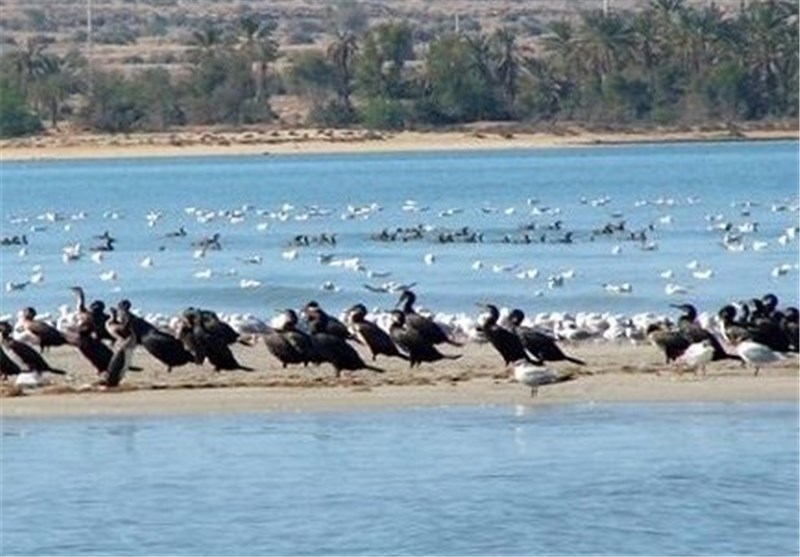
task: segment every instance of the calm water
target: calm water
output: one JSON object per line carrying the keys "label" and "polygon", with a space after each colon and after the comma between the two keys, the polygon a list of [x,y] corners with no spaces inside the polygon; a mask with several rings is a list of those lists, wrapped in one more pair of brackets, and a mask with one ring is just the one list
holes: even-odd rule
{"label": "calm water", "polygon": [[2,427],[2,554],[465,554],[798,554],[798,410],[794,404],[718,404],[594,405],[535,407],[444,408],[381,412],[141,419],[5,420]]}
{"label": "calm water", "polygon": [[[788,304],[797,304],[797,241],[777,242],[786,228],[798,225],[798,143],[785,142],[603,147],[501,152],[315,156],[3,163],[0,172],[2,235],[27,234],[30,244],[23,258],[16,248],[2,247],[2,281],[24,282],[40,268],[42,281],[3,296],[1,313],[12,313],[27,304],[48,312],[71,300],[66,287],[82,283],[89,297],[114,301],[126,295],[144,312],[175,312],[188,305],[206,305],[222,311],[245,311],[268,317],[276,308],[299,305],[314,297],[331,310],[340,310],[360,299],[370,307],[391,307],[396,296],[368,293],[363,284],[417,281],[421,305],[437,310],[474,312],[474,302],[492,300],[501,305],[520,305],[528,311],[670,311],[667,304],[685,298],[712,312],[723,303],[773,291]],[[465,227],[484,233],[484,244],[441,244],[434,241],[384,243],[369,238],[383,229],[421,225],[440,231]],[[604,236],[591,240],[591,231],[624,219],[627,231],[645,230],[657,249],[643,252],[638,242]],[[293,261],[282,256],[295,234],[337,234],[337,245],[302,247]],[[711,215],[731,224],[733,234],[755,222],[756,231],[741,233],[745,251],[731,252],[722,246],[723,231],[709,229]],[[105,229],[118,238],[117,249],[98,265],[86,250]],[[389,275],[381,278],[318,262],[319,252],[338,259],[358,257],[367,269]],[[195,259],[191,242],[217,232],[221,234],[223,249]],[[504,244],[502,236],[520,237],[520,226],[534,224],[533,245]],[[70,265],[61,262],[62,248],[80,241],[86,255]],[[686,265],[693,260],[715,273],[711,280],[695,279]],[[548,277],[573,269],[576,275],[560,288],[548,288]],[[608,294],[603,283],[631,283],[631,295]],[[686,296],[668,296],[663,289],[668,281],[690,288]],[[381,209],[354,217],[349,209],[372,205]],[[784,276],[772,277],[771,270],[786,263],[792,269]],[[184,225],[185,238],[169,239],[164,236]],[[259,288],[241,289],[240,280],[259,280]],[[150,228],[145,215],[158,211],[162,217]],[[516,272],[537,269],[536,278],[517,278]],[[428,210],[416,212],[404,208],[407,199]],[[113,270],[117,281],[102,282],[99,274]],[[566,231],[573,231],[573,244],[557,243]],[[514,267],[514,272],[493,272],[493,265]],[[433,266],[422,263],[428,252],[437,257]],[[146,256],[154,261],[150,269],[139,266]],[[45,219],[47,211],[60,215],[54,223]],[[669,281],[659,275],[670,268],[675,274]],[[327,280],[339,290],[320,290]],[[259,255],[261,265],[242,262]],[[477,259],[485,264],[479,271],[472,268]],[[224,211],[242,211],[232,220]],[[767,242],[761,250],[753,250],[753,243]],[[547,230],[561,220],[561,231]]]}

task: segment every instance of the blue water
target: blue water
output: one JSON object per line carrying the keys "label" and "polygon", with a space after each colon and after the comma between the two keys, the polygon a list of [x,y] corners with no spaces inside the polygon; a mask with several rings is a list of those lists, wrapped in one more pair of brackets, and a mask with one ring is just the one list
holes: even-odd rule
{"label": "blue water", "polygon": [[2,426],[2,554],[218,554],[436,554],[440,555],[549,554],[798,554],[798,410],[795,404],[646,404],[422,409],[397,411],[305,414],[261,414],[207,417],[5,420]]}
{"label": "blue water", "polygon": [[[420,304],[436,310],[473,312],[475,301],[521,306],[528,311],[669,311],[668,303],[686,300],[712,312],[723,303],[774,292],[787,304],[798,304],[797,240],[782,245],[777,241],[786,228],[798,225],[798,144],[794,141],[650,145],[464,153],[460,152],[129,160],[5,162],[0,166],[2,236],[26,233],[30,242],[26,258],[18,256],[18,248],[0,248],[2,281],[24,282],[40,265],[45,280],[20,291],[3,293],[0,313],[11,313],[28,304],[50,313],[71,300],[66,287],[83,284],[90,299],[129,297],[144,312],[175,312],[189,305],[205,305],[221,311],[247,311],[263,317],[284,306],[296,307],[313,298],[335,312],[361,299],[370,307],[392,307],[396,296],[370,293],[363,284],[416,281]],[[464,227],[484,233],[485,243],[441,245],[434,241],[382,243],[369,238],[383,229],[420,225],[438,230]],[[86,254],[79,262],[62,263],[62,247],[79,241],[86,251],[106,229],[118,238],[117,249],[98,265]],[[708,215],[718,215],[735,226],[757,221],[757,231],[743,234],[744,252],[730,252],[721,245],[723,232],[709,229]],[[629,231],[645,229],[658,249],[644,252],[636,242],[602,236],[591,241],[591,231],[624,219]],[[281,257],[295,234],[315,234],[337,233],[337,245],[303,247],[295,261]],[[339,258],[359,257],[367,269],[391,274],[383,279],[317,262],[319,252]],[[533,223],[538,229],[531,236],[547,235],[547,242],[524,245],[502,244],[503,235],[519,236],[519,226]],[[191,241],[220,232],[224,249],[196,260]],[[686,296],[667,296],[660,272],[673,269],[675,282],[690,289]],[[492,265],[516,265],[518,271],[538,269],[538,278],[521,280],[512,273],[493,273]],[[694,259],[715,272],[713,280],[697,280],[685,266]],[[346,218],[348,206],[359,207],[373,203],[381,207],[366,218]],[[547,279],[569,269],[576,273],[562,288],[548,288]],[[630,282],[633,294],[609,295],[602,284]],[[200,223],[186,208],[218,212],[214,220]],[[242,222],[233,223],[219,212],[244,209]],[[430,210],[416,213],[402,209],[409,198]],[[770,271],[783,263],[792,267],[787,275],[774,278]],[[284,222],[274,217],[286,202],[294,207]],[[165,234],[185,226],[188,237],[168,240]],[[161,212],[162,218],[151,228],[144,217],[151,211]],[[573,244],[552,243],[568,230],[574,233]],[[248,290],[240,288],[241,279],[260,281],[260,288]],[[117,282],[100,281],[100,272],[116,270]],[[300,220],[311,205],[326,213]],[[48,210],[65,219],[50,223],[42,218]],[[262,256],[262,265],[247,265],[242,258]],[[436,255],[435,265],[422,263],[427,252]],[[212,279],[196,278],[194,273],[212,270]],[[146,255],[153,258],[153,268],[139,266]],[[753,251],[752,242],[768,242],[765,250]],[[563,232],[545,230],[560,219]],[[485,263],[481,271],[471,268],[476,259]],[[339,290],[320,290],[330,280]],[[84,210],[86,219],[70,219]]]}

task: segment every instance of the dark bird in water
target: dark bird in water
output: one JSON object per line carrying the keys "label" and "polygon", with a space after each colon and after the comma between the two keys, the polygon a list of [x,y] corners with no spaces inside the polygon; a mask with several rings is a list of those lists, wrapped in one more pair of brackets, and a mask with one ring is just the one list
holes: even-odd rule
{"label": "dark bird in water", "polygon": [[126,329],[136,337],[135,341],[142,346],[155,358],[166,366],[169,373],[173,367],[182,366],[195,360],[194,355],[187,350],[181,341],[170,334],[157,328],[145,320],[129,312],[130,302],[124,300],[118,305],[119,321],[125,325],[120,331],[119,326],[107,326],[108,332],[115,331],[124,342]]}
{"label": "dark bird in water", "polygon": [[717,361],[727,359],[742,361],[741,357],[737,355],[727,353],[722,346],[717,338],[710,332],[703,328],[696,322],[697,316],[697,310],[692,304],[671,304],[671,306],[684,312],[678,319],[678,329],[691,345],[692,344],[705,341],[709,342],[714,351],[711,361]]}
{"label": "dark bird in water", "polygon": [[533,364],[541,365],[541,362],[533,359],[527,354],[525,349],[519,336],[513,332],[498,325],[499,313],[497,307],[491,304],[478,304],[488,312],[486,315],[482,316],[482,321],[479,325],[478,329],[487,339],[494,348],[499,352],[503,359],[506,366],[514,362],[526,361]]}
{"label": "dark bird in water", "polygon": [[416,300],[416,296],[412,290],[407,289],[402,292],[397,305],[402,306],[402,310],[405,316],[405,327],[416,329],[422,337],[432,344],[448,343],[454,346],[462,346],[462,344],[450,339],[442,327],[432,320],[419,314],[414,310],[413,306]]}
{"label": "dark bird in water", "polygon": [[24,365],[29,371],[40,372],[48,372],[63,375],[67,375],[65,371],[58,369],[52,368],[36,350],[24,343],[14,339],[11,335],[13,328],[6,320],[0,323],[0,337],[3,348],[16,356]]}
{"label": "dark bird in water", "polygon": [[519,338],[527,352],[542,362],[563,361],[567,361],[579,365],[585,365],[585,361],[566,355],[556,343],[555,339],[530,327],[522,326],[525,316],[521,309],[515,309],[510,312],[508,320],[511,325],[511,329]]}
{"label": "dark bird in water", "polygon": [[407,326],[405,312],[398,310],[393,310],[391,313],[392,322],[390,328],[390,336],[399,349],[407,353],[411,369],[423,362],[434,362],[445,359],[454,360],[460,358],[462,355],[448,355],[442,354],[417,328]]}
{"label": "dark bird in water", "polygon": [[281,362],[284,369],[290,364],[301,364],[306,365],[315,360],[312,337],[304,332],[297,330],[298,317],[295,311],[291,309],[283,311],[284,321],[280,328],[272,329],[263,335],[265,344],[269,352]]}
{"label": "dark bird in water", "polygon": [[35,320],[36,314],[35,308],[28,307],[23,310],[21,322],[24,330],[35,339],[35,341],[40,347],[40,351],[44,352],[44,349],[53,346],[60,346],[66,344],[66,339],[62,333],[52,326],[42,321]]}
{"label": "dark bird in water", "polygon": [[5,380],[8,376],[15,375],[19,375],[22,371],[18,364],[11,359],[1,347],[0,349],[0,375]]}
{"label": "dark bird in water", "polygon": [[334,367],[337,379],[341,374],[342,370],[354,371],[363,369],[367,369],[377,372],[385,372],[381,368],[365,363],[357,351],[338,335],[328,332],[329,325],[328,321],[329,317],[324,311],[312,309],[306,313],[309,321],[314,350],[318,359],[323,362],[329,363]]}
{"label": "dark bird in water", "polygon": [[357,341],[356,337],[351,333],[347,326],[338,319],[326,313],[316,301],[309,301],[303,309],[303,313],[310,322],[313,315],[324,315],[324,319],[318,320],[319,323],[324,323],[325,332],[333,335],[345,340],[352,340]]}
{"label": "dark bird in water", "polygon": [[382,354],[391,357],[397,357],[402,359],[408,361],[408,357],[400,352],[392,339],[390,335],[373,322],[366,320],[367,309],[363,304],[359,303],[350,308],[347,312],[349,321],[357,339],[369,348],[374,362],[378,354]]}
{"label": "dark bird in water", "polygon": [[253,371],[253,369],[242,365],[237,361],[229,347],[227,339],[224,335],[219,335],[206,329],[200,310],[188,310],[183,313],[188,329],[183,332],[182,338],[189,341],[188,346],[193,347],[195,363],[201,364],[207,358],[216,371],[231,370]]}

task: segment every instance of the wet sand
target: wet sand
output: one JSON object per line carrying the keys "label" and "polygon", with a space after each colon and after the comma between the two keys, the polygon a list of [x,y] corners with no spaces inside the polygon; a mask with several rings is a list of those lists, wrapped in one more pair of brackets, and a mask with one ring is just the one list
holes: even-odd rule
{"label": "wet sand", "polygon": [[403,361],[379,358],[378,364],[386,369],[384,375],[362,370],[336,379],[330,365],[282,368],[261,343],[253,347],[233,347],[239,362],[257,369],[253,372],[215,372],[208,367],[186,366],[169,372],[140,348],[133,359],[144,371],[128,373],[119,389],[104,389],[95,385],[97,376],[76,350],[68,347],[53,349],[47,357],[52,365],[69,371],[68,378],[51,375],[52,385],[22,393],[11,386],[13,379],[1,387],[0,416],[7,418],[85,416],[167,415],[272,412],[347,411],[461,405],[539,405],[557,403],[617,402],[798,401],[798,358],[793,356],[783,362],[762,368],[758,376],[737,362],[715,362],[709,365],[705,376],[664,364],[662,354],[653,346],[589,342],[563,346],[567,352],[588,362],[586,367],[560,362],[547,365],[556,372],[574,375],[571,381],[540,387],[537,397],[530,397],[530,389],[511,380],[499,357],[489,345],[471,344],[460,350],[448,346],[443,351],[464,353],[460,360],[425,365],[411,373]]}
{"label": "wet sand", "polygon": [[411,151],[523,149],[635,143],[709,141],[753,139],[753,140],[798,139],[798,129],[775,129],[663,131],[602,133],[570,128],[541,133],[500,131],[416,132],[375,132],[360,130],[327,130],[321,129],[275,130],[263,129],[231,132],[207,130],[183,130],[172,133],[138,133],[113,135],[64,133],[0,141],[0,161],[51,159],[120,158],[240,155],[257,155],[266,156],[296,154],[404,152]]}

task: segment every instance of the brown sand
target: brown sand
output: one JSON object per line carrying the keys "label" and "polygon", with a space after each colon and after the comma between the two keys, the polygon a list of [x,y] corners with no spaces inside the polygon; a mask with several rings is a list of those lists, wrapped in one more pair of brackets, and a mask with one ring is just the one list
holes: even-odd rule
{"label": "brown sand", "polygon": [[[550,363],[549,367],[563,374],[575,373],[573,381],[540,387],[538,396],[532,399],[528,388],[509,379],[499,357],[489,345],[466,345],[461,360],[442,362],[409,372],[404,361],[381,359],[377,362],[388,371],[384,374],[362,371],[336,379],[330,365],[282,368],[261,343],[252,348],[235,346],[234,350],[241,363],[254,367],[257,372],[215,372],[208,367],[186,366],[168,373],[140,347],[133,360],[145,371],[128,373],[119,389],[103,390],[95,385],[95,373],[73,347],[53,349],[48,356],[51,365],[70,371],[69,379],[53,375],[53,385],[21,394],[9,384],[3,385],[0,401],[0,417],[41,417],[107,415],[144,415],[246,412],[286,412],[360,410],[443,405],[537,405],[551,403],[712,401],[798,401],[798,361],[796,357],[762,369],[758,377],[735,361],[710,363],[705,376],[664,364],[662,354],[653,346],[588,342],[564,347],[566,351],[589,362],[585,368],[566,363]],[[443,350],[452,353],[457,350],[448,347]]]}
{"label": "brown sand", "polygon": [[47,159],[245,155],[267,155],[455,150],[522,149],[628,143],[747,139],[798,139],[798,129],[659,131],[621,133],[600,133],[577,129],[565,128],[553,133],[523,133],[481,130],[454,132],[412,132],[380,133],[357,130],[255,130],[236,132],[205,130],[184,130],[173,133],[160,133],[109,135],[66,133],[0,141],[0,161]]}

